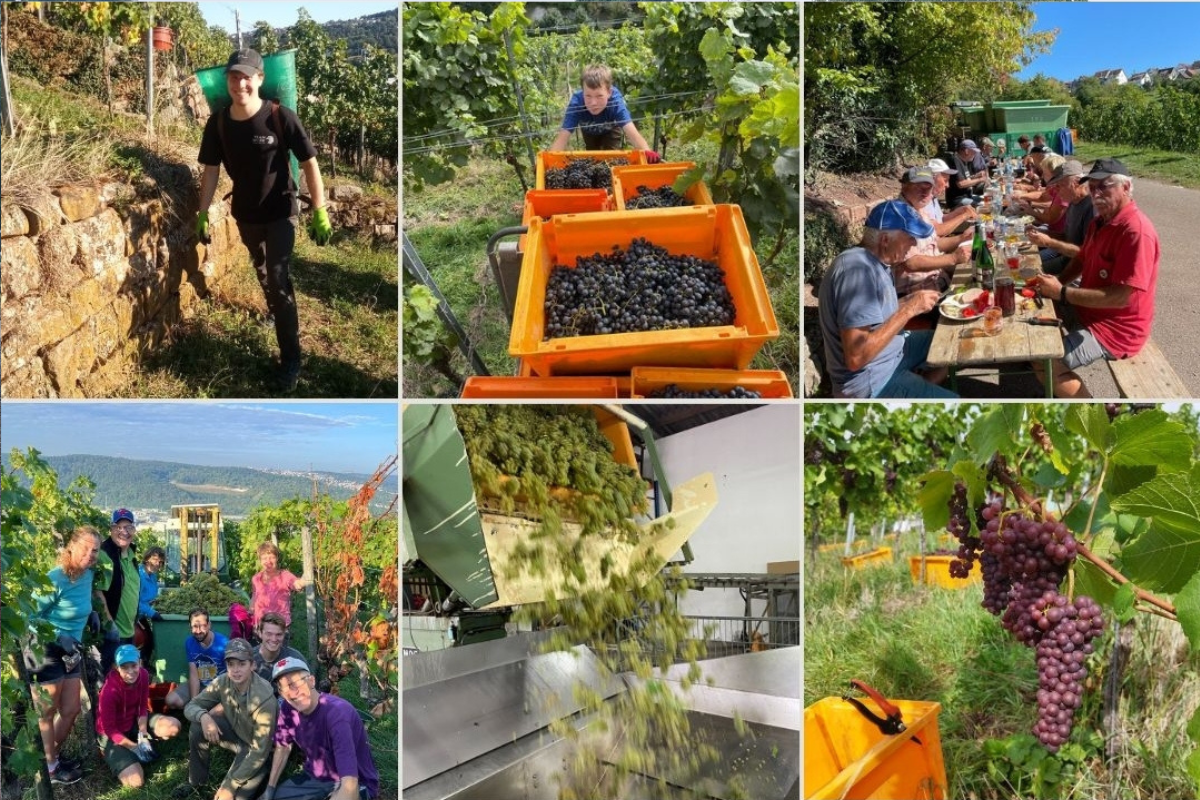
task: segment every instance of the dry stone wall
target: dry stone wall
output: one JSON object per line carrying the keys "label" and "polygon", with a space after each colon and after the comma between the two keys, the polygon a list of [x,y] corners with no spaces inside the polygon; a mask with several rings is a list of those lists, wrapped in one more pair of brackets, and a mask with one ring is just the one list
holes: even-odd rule
{"label": "dry stone wall", "polygon": [[20,206],[6,200],[0,207],[0,392],[4,398],[93,397],[112,396],[130,375],[138,360],[162,345],[174,326],[190,314],[198,300],[214,292],[234,268],[248,268],[244,251],[226,205],[212,206],[213,243],[208,248],[194,241],[192,213],[174,214],[159,200],[138,199],[127,186],[108,185],[63,187],[52,196]]}

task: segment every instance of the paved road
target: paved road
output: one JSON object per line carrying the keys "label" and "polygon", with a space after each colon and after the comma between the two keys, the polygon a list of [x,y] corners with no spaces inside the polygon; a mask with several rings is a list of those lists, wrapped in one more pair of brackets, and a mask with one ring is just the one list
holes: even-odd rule
{"label": "paved road", "polygon": [[[1143,212],[1151,219],[1159,235],[1161,250],[1153,339],[1190,391],[1191,398],[1200,397],[1200,191],[1135,178],[1134,198]],[[1120,398],[1108,367],[1102,363],[1095,363],[1079,371],[1089,391],[1097,398]],[[1006,375],[1002,379],[1006,396],[1036,396],[1039,385],[1027,376]],[[967,381],[959,390],[966,397],[996,397],[996,388],[994,375],[990,381]]]}

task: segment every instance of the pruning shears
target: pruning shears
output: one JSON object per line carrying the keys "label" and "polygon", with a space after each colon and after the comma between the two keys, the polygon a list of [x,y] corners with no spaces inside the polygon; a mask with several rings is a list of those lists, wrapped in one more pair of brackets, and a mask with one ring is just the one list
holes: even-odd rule
{"label": "pruning shears", "polygon": [[[871,722],[885,735],[897,735],[905,732],[907,728],[902,719],[902,713],[900,709],[886,699],[876,690],[862,681],[854,679],[850,681],[852,687],[859,689],[870,697],[885,715],[881,717],[870,710],[862,701],[845,694],[842,699],[850,703],[867,719]],[[921,746],[921,740],[915,734],[911,739]]]}

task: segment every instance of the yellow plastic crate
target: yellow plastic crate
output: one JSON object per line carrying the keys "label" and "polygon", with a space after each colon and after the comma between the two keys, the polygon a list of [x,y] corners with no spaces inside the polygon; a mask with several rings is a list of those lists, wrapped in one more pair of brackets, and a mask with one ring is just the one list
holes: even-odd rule
{"label": "yellow plastic crate", "polygon": [[[955,560],[956,556],[936,555],[926,555],[925,560],[925,584],[950,589],[956,589],[965,588],[981,580],[981,569],[978,561],[974,562],[967,578],[963,579],[952,577],[950,573],[950,563]],[[920,584],[921,556],[910,556],[910,571],[914,584]]]}
{"label": "yellow plastic crate", "polygon": [[[840,698],[828,696],[805,709],[804,754],[804,796],[810,800],[946,800],[948,789],[937,718],[942,707],[936,702],[888,699],[899,708],[908,730],[898,735],[885,735],[853,706]],[[864,700],[867,707],[874,709],[871,700]]]}
{"label": "yellow plastic crate", "polygon": [[881,547],[876,549],[853,556],[842,558],[842,562],[845,567],[853,569],[860,569],[872,566],[876,566],[888,563],[892,560],[892,549],[889,547]]}
{"label": "yellow plastic crate", "polygon": [[[721,205],[668,209],[659,215],[630,212],[584,213],[531,221],[522,264],[508,353],[522,360],[523,367],[540,376],[629,374],[635,366],[688,367],[745,370],[763,345],[779,336],[779,327],[739,206]],[[644,238],[674,254],[687,254],[718,262],[737,313],[732,325],[545,339],[545,296],[550,274],[555,265],[574,268],[577,257],[628,247],[635,238]]]}

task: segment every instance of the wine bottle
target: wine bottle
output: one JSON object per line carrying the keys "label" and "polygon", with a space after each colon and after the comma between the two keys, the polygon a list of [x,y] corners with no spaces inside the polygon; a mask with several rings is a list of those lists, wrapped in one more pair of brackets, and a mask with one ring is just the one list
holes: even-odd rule
{"label": "wine bottle", "polygon": [[977,219],[974,224],[975,228],[971,251],[971,262],[972,268],[971,279],[973,283],[982,285],[982,277],[981,273],[983,260],[983,253],[987,251],[986,240],[984,234],[984,225],[982,220]]}
{"label": "wine bottle", "polygon": [[[979,281],[981,286],[990,289],[994,295],[995,268],[994,261],[985,238],[981,247],[979,261],[976,263],[979,271]],[[982,224],[978,227],[982,228]]]}

